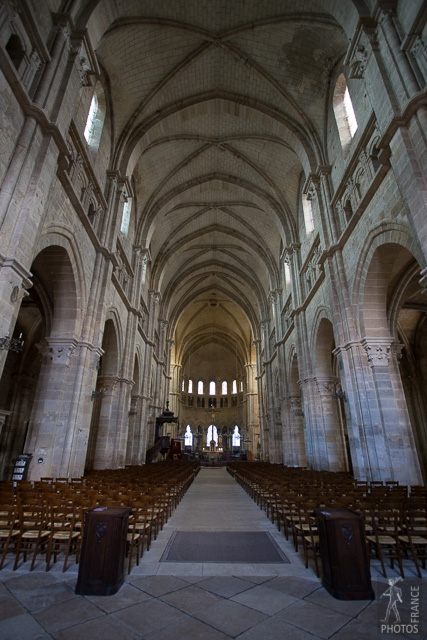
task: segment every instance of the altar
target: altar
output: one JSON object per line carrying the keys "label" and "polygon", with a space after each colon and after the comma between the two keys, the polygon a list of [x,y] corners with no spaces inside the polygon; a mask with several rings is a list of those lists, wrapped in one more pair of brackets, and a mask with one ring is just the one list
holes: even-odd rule
{"label": "altar", "polygon": [[217,460],[224,457],[224,452],[222,447],[217,447],[213,450],[209,448],[204,447],[202,451],[203,457],[211,459]]}

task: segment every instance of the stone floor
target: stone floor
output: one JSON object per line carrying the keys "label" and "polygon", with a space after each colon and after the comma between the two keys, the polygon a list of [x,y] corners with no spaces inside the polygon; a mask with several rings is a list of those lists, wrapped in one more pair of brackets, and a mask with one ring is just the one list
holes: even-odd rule
{"label": "stone floor", "polygon": [[[225,640],[232,637],[241,640],[308,640],[325,639],[344,640],[390,638],[427,638],[427,571],[423,571],[423,579],[417,579],[412,562],[405,560],[405,579],[398,582],[402,592],[402,603],[398,603],[400,625],[394,625],[395,615],[391,614],[387,629],[382,628],[388,602],[384,594],[389,585],[381,573],[377,561],[371,562],[371,577],[376,596],[375,601],[344,601],[335,599],[323,588],[312,567],[305,569],[302,557],[266,517],[224,468],[203,468],[165,527],[137,567],[133,567],[119,591],[115,595],[91,597],[74,595],[79,565],[72,565],[62,574],[60,561],[47,573],[43,556],[33,571],[29,572],[27,563],[12,571],[12,556],[8,557],[0,576],[0,640],[137,640]],[[289,564],[193,563],[172,563],[159,561],[174,531],[265,531],[270,533],[289,560]],[[411,623],[411,592],[414,614],[419,610],[418,633]],[[398,577],[398,573],[390,568],[388,577]],[[420,605],[416,609],[417,593]]]}

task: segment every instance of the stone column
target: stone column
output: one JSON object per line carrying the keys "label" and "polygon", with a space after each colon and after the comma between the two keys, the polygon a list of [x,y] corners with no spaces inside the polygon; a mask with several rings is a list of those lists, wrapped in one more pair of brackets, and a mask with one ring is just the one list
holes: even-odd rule
{"label": "stone column", "polygon": [[320,411],[317,417],[315,430],[317,434],[316,441],[321,450],[322,468],[331,471],[342,471],[347,470],[345,458],[345,441],[338,413],[337,401],[334,395],[339,381],[335,376],[319,377],[315,377],[320,402]]}
{"label": "stone column", "polygon": [[305,467],[307,463],[305,447],[304,432],[304,414],[300,395],[291,395],[284,399],[284,448],[284,464],[291,466],[298,466]]}
{"label": "stone column", "polygon": [[392,342],[391,338],[363,338],[362,344],[370,366],[372,378],[372,385],[367,398],[369,405],[377,409],[375,416],[378,420],[374,432],[378,463],[378,479],[391,479],[407,485],[422,484],[421,473],[401,379],[398,364],[398,357],[400,357],[401,345]]}
{"label": "stone column", "polygon": [[54,460],[55,466],[58,470],[57,475],[67,477],[79,477],[84,473],[92,414],[92,408],[91,395],[96,383],[100,356],[104,353],[102,349],[86,342],[81,341],[76,344],[69,362],[68,376],[70,383],[62,405],[59,419],[64,431],[64,437],[62,441],[62,448],[56,449],[54,453]]}
{"label": "stone column", "polygon": [[[180,386],[182,366],[174,362],[170,363],[171,381],[169,394],[170,402],[170,409],[175,415],[179,415],[181,392]],[[174,342],[169,339],[168,344],[169,349],[172,349]]]}
{"label": "stone column", "polygon": [[162,336],[159,334],[156,342],[156,330],[160,332],[159,319],[159,305],[161,300],[161,296],[160,292],[154,291],[150,291],[149,322],[150,348],[150,362],[149,366],[151,372],[153,363],[155,371],[150,374],[155,378],[149,382],[153,393],[152,406],[155,416],[160,414],[164,409],[161,394],[161,377],[162,373],[159,364],[161,360],[159,349]]}
{"label": "stone column", "polygon": [[138,428],[138,416],[139,402],[141,398],[141,395],[135,394],[131,396],[130,406],[128,413],[128,431],[126,455],[126,464],[131,465],[136,465],[140,464],[138,457],[140,434]]}
{"label": "stone column", "polygon": [[256,378],[259,415],[260,443],[261,445],[260,452],[262,460],[269,461],[268,435],[269,431],[267,416],[266,401],[264,391],[264,385],[263,385],[265,373],[263,370],[263,365],[261,357],[261,352],[262,344],[260,339],[256,339],[253,343],[256,352],[257,366],[257,370],[258,374]]}
{"label": "stone column", "polygon": [[96,430],[95,436],[96,440],[93,465],[94,469],[115,468],[115,460],[117,455],[116,446],[116,434],[113,426],[115,423],[117,407],[119,403],[120,388],[118,376],[99,376],[97,390],[99,406],[98,421],[94,426]]}
{"label": "stone column", "polygon": [[340,381],[344,386],[346,400],[344,404],[345,415],[352,466],[355,477],[361,480],[379,479],[378,474],[379,465],[376,451],[372,425],[378,421],[378,414],[373,415],[373,408],[369,406],[367,399],[371,385],[371,372],[368,366],[365,353],[359,341],[355,340],[339,346],[333,351],[338,361],[340,373]]}
{"label": "stone column", "polygon": [[43,358],[25,448],[27,453],[33,453],[30,475],[30,480],[35,480],[43,476],[61,476],[60,469],[60,462],[57,458],[58,452],[63,452],[66,436],[67,426],[63,419],[63,412],[64,404],[69,409],[70,386],[74,383],[69,374],[70,360],[77,344],[75,340],[55,338],[51,337],[38,345]]}
{"label": "stone column", "polygon": [[255,444],[255,433],[259,431],[259,423],[258,400],[256,389],[256,363],[249,363],[245,365],[246,373],[246,391],[245,414],[244,422],[247,426],[249,437]]}
{"label": "stone column", "polygon": [[322,464],[327,460],[322,448],[323,444],[317,440],[318,435],[317,432],[316,417],[320,410],[320,397],[319,397],[315,378],[311,377],[307,377],[300,381],[302,408],[304,415],[304,428],[305,426],[304,436],[306,451],[307,466],[312,469],[323,469]]}

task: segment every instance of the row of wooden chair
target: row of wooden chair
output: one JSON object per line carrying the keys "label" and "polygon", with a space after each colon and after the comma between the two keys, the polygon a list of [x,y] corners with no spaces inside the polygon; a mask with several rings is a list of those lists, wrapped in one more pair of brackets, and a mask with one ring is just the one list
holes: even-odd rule
{"label": "row of wooden chair", "polygon": [[385,560],[389,560],[391,567],[397,562],[402,576],[404,578],[403,559],[408,558],[413,560],[418,576],[422,576],[420,567],[425,568],[427,553],[427,490],[423,487],[405,487],[394,481],[387,482],[377,481],[358,481],[346,474],[335,474],[331,472],[315,472],[305,469],[286,468],[280,465],[229,463],[228,470],[284,534],[286,538],[292,540],[295,550],[303,549],[305,566],[309,567],[309,558],[313,559],[316,572],[319,577],[319,539],[314,509],[324,507],[353,510],[364,517],[366,543],[369,557],[379,559],[383,573],[386,578]]}
{"label": "row of wooden chair", "polygon": [[149,549],[152,541],[158,535],[194,478],[200,467],[197,463],[186,463],[161,464],[164,474],[146,472],[144,467],[101,472],[79,479],[44,478],[37,482],[13,484],[6,482],[0,483],[0,569],[3,568],[7,554],[12,550],[14,554],[13,570],[16,570],[20,563],[31,559],[30,572],[34,568],[38,555],[44,552],[47,572],[60,554],[64,554],[63,572],[67,567],[70,555],[74,555],[78,564],[85,521],[85,513],[93,508],[101,506],[121,506],[130,507],[126,554],[128,561],[128,573],[130,573],[133,561],[138,565],[144,551]]}

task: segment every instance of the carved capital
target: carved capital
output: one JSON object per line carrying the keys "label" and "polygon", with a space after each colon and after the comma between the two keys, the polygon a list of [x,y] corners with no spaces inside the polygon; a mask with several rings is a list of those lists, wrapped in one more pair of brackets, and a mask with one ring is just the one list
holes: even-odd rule
{"label": "carved capital", "polygon": [[150,253],[149,249],[138,246],[139,247],[135,247],[135,251],[139,261],[139,263],[142,267],[146,267],[146,266],[151,259]]}
{"label": "carved capital", "polygon": [[321,397],[332,396],[335,391],[336,387],[336,380],[331,378],[316,378],[316,384],[318,392]]}
{"label": "carved capital", "polygon": [[152,290],[148,293],[150,293],[150,296],[151,300],[154,305],[158,305],[160,301],[161,297],[161,296],[160,292],[154,291]]}
{"label": "carved capital", "polygon": [[117,388],[118,380],[117,376],[112,377],[108,376],[99,376],[97,384],[97,389],[96,393],[100,393],[103,396],[108,395],[112,395]]}
{"label": "carved capital", "polygon": [[371,367],[386,367],[389,365],[391,354],[391,343],[383,340],[373,340],[363,339],[362,342],[363,349],[364,349]]}
{"label": "carved capital", "polygon": [[167,320],[163,319],[159,319],[159,327],[161,332],[164,333],[167,331],[169,324],[169,323]]}
{"label": "carved capital", "polygon": [[69,361],[76,347],[76,342],[72,340],[72,342],[54,339],[55,338],[47,338],[45,341],[41,342],[36,345],[42,355],[43,356],[49,358],[53,364],[61,364],[67,366],[69,365]]}
{"label": "carved capital", "polygon": [[276,291],[270,291],[268,298],[273,307],[277,303],[277,299],[278,297]]}

